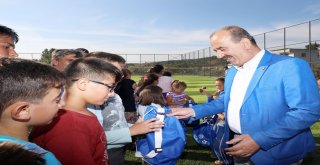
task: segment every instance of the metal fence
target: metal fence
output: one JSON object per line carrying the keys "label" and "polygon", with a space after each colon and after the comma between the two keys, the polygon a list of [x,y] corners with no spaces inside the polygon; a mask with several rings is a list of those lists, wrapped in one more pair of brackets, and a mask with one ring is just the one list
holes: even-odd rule
{"label": "metal fence", "polygon": [[[312,53],[314,51],[310,45],[307,49],[306,46],[317,43],[320,44],[320,19],[313,20],[278,29],[263,33],[255,35],[253,35],[259,47],[273,52],[290,55],[293,55],[295,49],[305,50],[306,54],[305,59],[307,61],[311,64],[320,62],[319,56],[313,58]],[[215,51],[214,53],[210,47],[182,54],[121,54],[126,58],[129,63],[137,63],[141,64],[146,63],[153,63],[163,61],[184,60],[197,59],[215,56]]]}
{"label": "metal fence", "polygon": [[[320,43],[320,18],[313,20],[309,21],[282,28],[259,34],[253,35],[259,47],[271,51],[279,53],[284,54],[295,56],[303,58],[312,65],[313,69],[319,67],[320,60],[319,53],[319,49],[315,50],[310,46],[307,50],[305,45],[312,45],[310,44]],[[181,54],[119,54],[124,57],[128,63],[143,64],[150,64],[157,63],[165,61],[169,62],[179,60],[187,60],[200,59],[215,56],[215,54],[210,47],[190,52]],[[19,53],[19,55],[22,59],[26,57],[30,59],[41,59],[41,53]],[[184,69],[190,69],[189,67]]]}
{"label": "metal fence", "polygon": [[215,56],[214,55],[211,48],[209,47],[207,48],[202,49],[187,53],[181,54],[119,54],[126,59],[127,63],[143,64],[148,63],[153,63],[167,61],[184,60],[197,59],[209,57]]}
{"label": "metal fence", "polygon": [[[313,20],[309,21],[278,29],[255,35],[253,35],[259,47],[276,53],[288,55],[297,57],[305,59],[311,66],[316,75],[316,76],[320,78],[320,61],[319,48],[316,49],[309,45],[320,44],[320,18]],[[147,55],[143,54],[135,55],[139,57],[139,61],[130,61],[132,55],[126,53],[125,57],[128,62],[143,64],[144,63],[156,63],[162,61],[187,60],[199,59],[209,57],[216,56],[215,51],[214,53],[210,47],[182,54],[164,54],[160,55],[156,54],[151,54]],[[212,68],[209,68],[209,75],[215,75],[214,73],[212,74]],[[186,70],[191,69],[192,71],[192,66],[185,68],[180,68]],[[205,75],[207,71],[201,71],[198,73],[202,73]]]}

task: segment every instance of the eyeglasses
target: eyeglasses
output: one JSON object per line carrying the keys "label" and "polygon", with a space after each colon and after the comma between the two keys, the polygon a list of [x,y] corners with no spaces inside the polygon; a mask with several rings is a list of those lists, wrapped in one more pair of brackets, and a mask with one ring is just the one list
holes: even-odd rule
{"label": "eyeglasses", "polygon": [[[116,85],[111,85],[97,81],[93,80],[88,80],[91,82],[92,82],[102,85],[107,86],[105,87],[109,88],[109,92],[115,91],[114,90],[116,87]],[[71,81],[77,81],[80,79],[74,79]]]}

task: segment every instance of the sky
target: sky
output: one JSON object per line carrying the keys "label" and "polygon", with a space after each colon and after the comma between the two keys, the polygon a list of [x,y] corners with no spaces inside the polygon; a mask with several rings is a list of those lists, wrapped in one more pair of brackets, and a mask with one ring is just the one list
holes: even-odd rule
{"label": "sky", "polygon": [[15,30],[19,34],[20,40],[16,46],[17,53],[40,53],[46,48],[77,48],[82,47],[92,51],[103,51],[121,54],[169,54],[190,52],[199,49],[210,47],[209,41],[209,37],[211,33],[220,28],[227,25],[235,25],[243,27],[253,35],[258,34],[291,25],[320,18],[320,0],[274,0],[0,0],[0,24],[7,26]]}

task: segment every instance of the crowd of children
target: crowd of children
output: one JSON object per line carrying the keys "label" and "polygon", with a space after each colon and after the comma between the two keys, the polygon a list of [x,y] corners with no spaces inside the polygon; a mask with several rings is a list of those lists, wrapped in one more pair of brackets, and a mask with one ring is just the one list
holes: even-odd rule
{"label": "crowd of children", "polygon": [[[14,51],[3,52],[5,57],[1,54],[0,63],[0,146],[1,150],[0,159],[1,163],[10,164],[22,164],[28,162],[32,164],[86,164],[90,165],[101,164],[121,165],[125,163],[124,159],[125,155],[126,145],[135,142],[131,137],[136,135],[153,136],[155,143],[143,158],[145,162],[153,164],[153,157],[162,164],[174,164],[182,153],[186,142],[184,132],[176,117],[168,117],[164,114],[171,113],[170,108],[186,106],[190,102],[195,102],[193,98],[185,93],[187,86],[185,82],[173,79],[170,72],[164,70],[163,65],[155,65],[141,78],[141,82],[137,84],[131,78],[132,72],[126,67],[125,60],[119,55],[103,52],[89,52],[84,48],[75,50],[71,49],[57,49],[52,52],[51,66],[28,60],[17,59]],[[0,26],[0,37],[5,36],[11,38],[10,42],[18,42],[18,36],[13,30],[4,26]],[[147,150],[141,146],[142,139],[137,140],[137,148],[142,152]],[[168,147],[175,147],[173,154]],[[16,152],[17,159],[13,156]],[[158,145],[159,136],[161,140]],[[162,137],[162,133],[167,135]],[[148,155],[152,152],[153,156]]]}

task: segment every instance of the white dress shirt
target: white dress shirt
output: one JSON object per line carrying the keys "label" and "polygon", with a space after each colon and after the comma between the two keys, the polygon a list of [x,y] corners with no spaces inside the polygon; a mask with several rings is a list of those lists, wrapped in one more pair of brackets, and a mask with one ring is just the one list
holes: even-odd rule
{"label": "white dress shirt", "polygon": [[235,66],[238,71],[237,72],[234,78],[231,89],[230,95],[230,99],[228,105],[228,123],[231,130],[236,133],[241,133],[240,112],[245,95],[248,88],[248,86],[258,65],[262,58],[265,53],[264,49],[261,50],[261,51],[250,60],[247,62],[241,67],[237,67]]}

